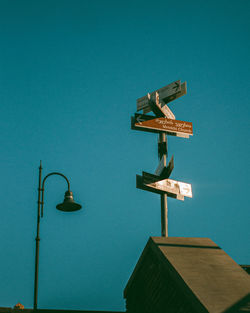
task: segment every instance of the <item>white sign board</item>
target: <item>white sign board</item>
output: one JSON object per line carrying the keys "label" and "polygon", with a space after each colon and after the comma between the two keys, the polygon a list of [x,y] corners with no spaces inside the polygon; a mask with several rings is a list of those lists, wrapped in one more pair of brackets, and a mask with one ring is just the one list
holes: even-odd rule
{"label": "white sign board", "polygon": [[175,115],[173,113],[169,108],[167,105],[163,105],[165,106],[161,107],[161,110],[168,119],[175,119]]}
{"label": "white sign board", "polygon": [[[153,97],[153,101],[160,111],[164,114],[166,118],[171,119],[175,119],[175,115],[173,113],[166,104],[164,104],[163,100],[160,100],[160,97],[158,91],[157,93],[156,91],[155,96],[151,96]],[[147,96],[150,97],[150,95]]]}
{"label": "white sign board", "polygon": [[179,200],[184,200],[184,196],[192,198],[192,191],[191,184],[180,182],[173,180],[169,179],[165,179],[163,180],[162,180],[146,184],[145,185],[149,187],[164,191],[168,193],[175,194]]}

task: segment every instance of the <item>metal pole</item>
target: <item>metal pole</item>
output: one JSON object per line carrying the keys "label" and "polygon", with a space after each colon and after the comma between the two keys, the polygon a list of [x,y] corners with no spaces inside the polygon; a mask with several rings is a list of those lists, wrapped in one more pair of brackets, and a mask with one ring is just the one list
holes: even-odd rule
{"label": "metal pole", "polygon": [[37,229],[36,242],[35,261],[35,270],[34,289],[34,307],[33,305],[34,310],[37,310],[38,289],[38,276],[39,258],[39,245],[40,239],[39,235],[40,229],[40,217],[41,191],[41,186],[42,168],[42,164],[40,161],[39,174],[39,178],[38,197],[38,204],[37,223]]}
{"label": "metal pole", "polygon": [[[161,236],[164,237],[168,237],[168,214],[167,199],[167,195],[165,194],[161,194]],[[167,138],[166,133],[160,133],[159,136],[159,155],[160,159],[163,158],[163,161],[165,168],[167,164]]]}

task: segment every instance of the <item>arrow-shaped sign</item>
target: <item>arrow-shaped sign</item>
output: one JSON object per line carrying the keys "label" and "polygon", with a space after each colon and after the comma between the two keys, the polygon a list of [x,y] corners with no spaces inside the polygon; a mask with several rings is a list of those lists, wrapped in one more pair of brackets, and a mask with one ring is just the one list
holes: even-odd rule
{"label": "arrow-shaped sign", "polygon": [[146,120],[140,117],[143,115],[138,115],[136,118],[137,123],[141,124],[144,120],[145,121]]}
{"label": "arrow-shaped sign", "polygon": [[[154,100],[155,94],[157,91],[158,93],[160,102],[165,105],[170,102],[186,94],[187,92],[187,84],[186,82],[182,83],[182,85],[180,81],[176,81],[162,88],[150,93],[150,98]],[[151,108],[148,101],[148,96],[145,96],[138,99],[137,100],[137,111],[143,110],[144,115],[145,114],[151,111]]]}
{"label": "arrow-shaped sign", "polygon": [[164,157],[163,155],[158,166],[155,172],[155,175],[160,176],[164,168],[165,168],[164,163]]}
{"label": "arrow-shaped sign", "polygon": [[[186,94],[187,92],[187,86],[186,82],[185,82],[181,84],[181,91],[177,92],[176,93],[171,95],[164,98],[159,98],[162,100],[159,100],[165,104],[165,105],[170,102]],[[149,105],[149,104],[143,108],[143,113],[145,114],[151,111],[151,107]]]}
{"label": "arrow-shaped sign", "polygon": [[142,122],[155,119],[155,116],[153,116],[142,114],[135,113],[134,117],[130,117],[133,119],[134,123],[138,123],[141,124]]}
{"label": "arrow-shaped sign", "polygon": [[160,162],[155,172],[155,176],[156,175],[160,177],[160,179],[164,179],[169,178],[173,170],[174,166],[174,161],[173,156],[172,156],[167,167],[165,166],[164,165],[164,157],[162,157]]}
{"label": "arrow-shaped sign", "polygon": [[[162,98],[165,102],[165,99],[168,99],[168,97],[172,96],[179,92],[181,92],[181,84],[180,80],[179,80],[161,88],[150,93],[150,97],[154,96],[157,91],[161,100]],[[147,95],[138,99],[137,100],[137,111],[139,111],[143,109],[149,108],[148,100],[148,96]],[[146,113],[145,111],[144,113]]]}
{"label": "arrow-shaped sign", "polygon": [[187,92],[187,83],[185,82],[180,85],[180,89],[176,90],[179,91],[173,94],[163,98],[162,96],[161,98],[164,102],[166,104],[186,94]]}
{"label": "arrow-shaped sign", "polygon": [[176,85],[172,88],[176,90],[174,91],[177,92],[180,90],[180,83],[178,81],[174,83]]}
{"label": "arrow-shaped sign", "polygon": [[[188,122],[170,119],[164,118],[165,117],[155,118],[154,116],[150,116],[142,114],[135,114],[135,117],[132,117],[131,122],[131,127],[132,129],[145,131],[157,133],[161,132],[165,132],[169,135],[187,138],[191,135],[193,135],[193,130],[192,123]],[[136,122],[138,117],[139,115],[140,122]]]}
{"label": "arrow-shaped sign", "polygon": [[192,198],[192,191],[191,184],[189,184],[169,179],[157,180],[157,176],[144,172],[143,171],[143,176],[137,175],[136,176],[136,187],[144,190],[149,191],[160,194],[164,194],[164,193],[171,197],[175,198],[179,200],[184,200],[184,197],[188,197]]}

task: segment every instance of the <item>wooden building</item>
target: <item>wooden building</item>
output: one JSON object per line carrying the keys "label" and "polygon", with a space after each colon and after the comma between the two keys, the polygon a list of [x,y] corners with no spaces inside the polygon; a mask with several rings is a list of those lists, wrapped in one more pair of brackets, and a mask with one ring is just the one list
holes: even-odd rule
{"label": "wooden building", "polygon": [[217,245],[211,240],[207,238],[155,237],[151,237],[148,242],[130,278],[124,291],[124,296],[128,313],[182,313],[205,313],[209,312],[214,313],[250,312],[250,277],[247,272],[236,263]]}

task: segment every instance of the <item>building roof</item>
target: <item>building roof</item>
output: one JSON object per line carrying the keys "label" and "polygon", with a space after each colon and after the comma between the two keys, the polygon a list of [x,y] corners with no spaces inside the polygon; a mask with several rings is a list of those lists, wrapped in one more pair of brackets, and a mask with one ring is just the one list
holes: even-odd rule
{"label": "building roof", "polygon": [[[228,312],[234,306],[240,307],[240,303],[250,310],[250,276],[229,256],[217,245],[210,238],[156,237],[151,237],[146,246],[124,291],[124,295],[128,303],[129,293],[139,276],[143,278],[146,286],[148,274],[150,270],[150,264],[146,260],[156,258],[158,263],[157,265],[158,269],[167,280],[175,284],[176,288],[192,307],[194,312],[210,312],[215,313]],[[167,290],[160,296],[167,297]],[[143,264],[148,264],[144,269],[142,272]],[[144,297],[149,297],[146,293]],[[157,292],[162,293],[159,289]],[[157,261],[149,261],[152,263]],[[135,293],[136,289],[132,291]]]}

